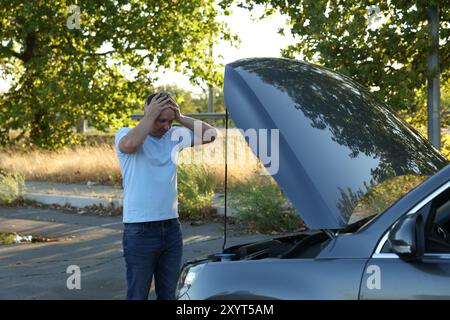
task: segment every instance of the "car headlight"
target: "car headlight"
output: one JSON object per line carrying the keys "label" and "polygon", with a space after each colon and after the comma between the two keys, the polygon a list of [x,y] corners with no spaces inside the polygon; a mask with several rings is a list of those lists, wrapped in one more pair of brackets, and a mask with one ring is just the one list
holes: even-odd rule
{"label": "car headlight", "polygon": [[180,276],[180,277],[177,290],[177,296],[178,298],[184,295],[189,289],[195,281],[198,275],[201,271],[205,265],[205,263],[200,263],[202,264],[193,265],[185,268],[182,272]]}

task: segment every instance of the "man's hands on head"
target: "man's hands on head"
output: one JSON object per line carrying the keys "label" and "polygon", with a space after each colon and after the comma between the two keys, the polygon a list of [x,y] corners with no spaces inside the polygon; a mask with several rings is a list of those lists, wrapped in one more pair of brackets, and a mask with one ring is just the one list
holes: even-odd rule
{"label": "man's hands on head", "polygon": [[144,116],[153,122],[158,118],[162,111],[168,108],[173,108],[172,103],[173,99],[169,96],[161,93],[158,93],[151,101],[150,103],[145,105],[144,108]]}
{"label": "man's hands on head", "polygon": [[[135,128],[134,128],[124,137],[120,140],[119,147],[120,151],[124,153],[135,153],[144,142],[145,138],[151,133],[152,128],[160,115],[162,111],[169,108],[175,112],[175,120],[192,131],[197,138],[193,139],[192,145],[208,143],[214,141],[217,136],[217,130],[207,123],[182,115],[179,107],[175,100],[167,94],[162,93],[158,93],[150,102],[144,106],[144,117]],[[196,133],[194,124],[196,121],[200,123],[201,132]]]}
{"label": "man's hands on head", "polygon": [[[169,108],[174,109],[174,101],[167,94],[159,93],[148,103],[144,105],[144,117],[135,128],[134,128],[124,137],[120,140],[119,145],[119,149],[121,152],[130,154],[136,152],[144,142],[147,136],[150,134],[155,123],[162,111]],[[178,106],[175,104],[176,108]]]}

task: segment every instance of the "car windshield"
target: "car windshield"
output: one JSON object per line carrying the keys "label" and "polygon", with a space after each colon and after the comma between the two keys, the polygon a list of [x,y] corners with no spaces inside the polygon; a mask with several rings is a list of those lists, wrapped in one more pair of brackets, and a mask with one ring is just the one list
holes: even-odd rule
{"label": "car windshield", "polygon": [[383,212],[402,197],[428,178],[430,176],[424,175],[402,175],[384,181],[375,186],[360,199],[354,209],[350,218],[349,223],[353,223],[359,221],[368,217],[377,215]]}

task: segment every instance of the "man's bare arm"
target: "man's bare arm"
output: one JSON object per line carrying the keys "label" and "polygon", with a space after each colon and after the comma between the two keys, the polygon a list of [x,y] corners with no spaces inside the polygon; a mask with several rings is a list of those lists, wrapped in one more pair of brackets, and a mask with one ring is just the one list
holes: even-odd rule
{"label": "man's bare arm", "polygon": [[125,136],[120,140],[119,145],[119,150],[123,153],[131,154],[136,152],[143,143],[145,139],[149,134],[151,130],[151,125],[152,127],[153,123],[149,117],[145,116],[144,117],[135,128],[134,128]]}
{"label": "man's bare arm", "polygon": [[[193,131],[196,136],[194,136],[194,141],[192,141],[192,147],[198,140],[202,144],[213,142],[216,138],[218,134],[216,129],[207,123],[200,120],[189,117],[182,115],[177,119],[179,123]],[[201,133],[194,130],[194,122],[201,124]],[[201,136],[198,135],[201,134]]]}

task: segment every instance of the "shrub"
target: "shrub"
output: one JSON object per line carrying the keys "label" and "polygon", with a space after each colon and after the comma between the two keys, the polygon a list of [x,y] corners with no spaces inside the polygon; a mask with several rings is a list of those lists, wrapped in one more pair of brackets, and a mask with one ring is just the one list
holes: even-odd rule
{"label": "shrub", "polygon": [[25,180],[23,175],[14,173],[10,173],[4,170],[0,170],[0,203],[11,203],[22,195],[25,191]]}
{"label": "shrub", "polygon": [[237,218],[249,227],[257,230],[261,232],[287,232],[296,230],[303,226],[301,219],[297,216],[292,207],[279,188],[269,176],[262,176],[256,173],[252,178],[235,182],[230,191],[230,204],[236,211]]}
{"label": "shrub", "polygon": [[182,218],[195,219],[204,218],[210,214],[212,202],[216,185],[216,179],[214,173],[207,169],[207,167],[203,165],[184,165],[182,164],[178,166],[178,197],[179,203],[178,205],[179,213]]}
{"label": "shrub", "polygon": [[357,216],[366,217],[372,214],[380,213],[384,211],[400,198],[420,184],[428,177],[424,175],[405,175],[401,176],[397,176],[383,181],[369,190],[362,198],[357,201],[357,204],[352,213],[353,216]]}
{"label": "shrub", "polygon": [[11,232],[3,233],[5,232],[0,232],[0,244],[12,244],[17,242],[16,239],[16,234]]}

